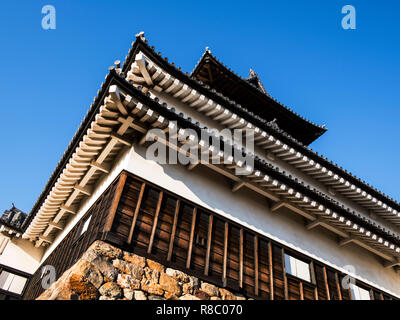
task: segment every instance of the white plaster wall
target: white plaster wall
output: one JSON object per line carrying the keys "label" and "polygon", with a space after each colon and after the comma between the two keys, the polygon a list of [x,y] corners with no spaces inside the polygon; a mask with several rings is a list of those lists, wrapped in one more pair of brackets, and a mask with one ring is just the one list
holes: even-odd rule
{"label": "white plaster wall", "polygon": [[169,190],[200,205],[238,222],[277,241],[331,266],[347,273],[343,267],[347,265],[354,265],[356,272],[353,276],[365,282],[400,297],[400,275],[393,270],[384,268],[376,256],[362,248],[352,245],[341,247],[337,244],[337,238],[331,232],[318,228],[310,231],[305,228],[303,220],[293,213],[271,213],[266,199],[245,188],[232,194],[230,183],[226,178],[200,165],[191,171],[180,165],[161,165],[153,161],[145,160],[145,147],[136,147],[130,153],[130,159],[126,162],[128,171]]}
{"label": "white plaster wall", "polygon": [[12,238],[7,244],[3,252],[0,256],[0,264],[2,264],[21,271],[32,274],[35,272],[40,262],[43,255],[44,250],[41,248],[35,248],[33,244],[25,239],[17,238]]}

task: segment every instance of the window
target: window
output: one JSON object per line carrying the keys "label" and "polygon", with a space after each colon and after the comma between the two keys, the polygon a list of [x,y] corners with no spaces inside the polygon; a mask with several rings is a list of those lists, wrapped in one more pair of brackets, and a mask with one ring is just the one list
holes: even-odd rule
{"label": "window", "polygon": [[297,277],[309,282],[311,282],[310,266],[309,263],[307,263],[303,261],[293,257],[287,254],[285,254],[285,265],[286,273],[290,274]]}
{"label": "window", "polygon": [[26,283],[27,282],[27,278],[17,275],[7,271],[3,270],[0,274],[0,289],[11,292],[17,294],[21,295],[23,291]]}
{"label": "window", "polygon": [[91,215],[90,217],[86,219],[81,230],[80,235],[84,234],[83,233],[87,231],[89,225],[91,220]]}
{"label": "window", "polygon": [[350,288],[353,300],[371,300],[370,294],[368,290],[362,288],[354,284],[350,284]]}

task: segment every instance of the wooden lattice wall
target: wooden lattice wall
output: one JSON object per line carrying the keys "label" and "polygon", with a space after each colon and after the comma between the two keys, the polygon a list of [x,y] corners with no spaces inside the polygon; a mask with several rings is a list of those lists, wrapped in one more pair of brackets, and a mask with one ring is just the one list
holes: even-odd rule
{"label": "wooden lattice wall", "polygon": [[[205,280],[257,299],[348,300],[352,298],[350,290],[342,288],[341,283],[345,274],[288,248],[262,235],[257,233],[157,186],[124,171],[105,193],[101,196],[84,217],[71,231],[44,263],[54,265],[59,276],[76,261],[94,240],[104,240],[123,249],[155,260],[167,266],[176,268]],[[286,273],[284,257],[286,253],[310,264],[311,281],[306,281]],[[32,299],[41,294],[40,275],[40,268],[33,277],[25,298]],[[369,291],[372,299],[393,299],[394,297],[357,280],[357,285]],[[84,221],[90,216],[92,216],[88,230],[82,236],[78,237]]]}

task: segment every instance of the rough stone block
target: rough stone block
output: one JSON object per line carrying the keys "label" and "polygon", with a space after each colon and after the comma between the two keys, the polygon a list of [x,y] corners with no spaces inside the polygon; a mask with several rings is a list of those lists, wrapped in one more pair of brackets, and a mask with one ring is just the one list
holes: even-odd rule
{"label": "rough stone block", "polygon": [[108,282],[106,283],[100,287],[99,291],[102,296],[106,296],[115,299],[119,298],[122,296],[121,291],[121,289],[116,283],[112,282]]}
{"label": "rough stone block", "polygon": [[202,282],[201,285],[201,290],[206,293],[210,296],[219,296],[219,291],[217,286],[204,282]]}

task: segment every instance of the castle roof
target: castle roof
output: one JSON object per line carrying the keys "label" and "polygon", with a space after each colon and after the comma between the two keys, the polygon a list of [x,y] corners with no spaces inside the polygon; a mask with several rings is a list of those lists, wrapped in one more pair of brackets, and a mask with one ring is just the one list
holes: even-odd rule
{"label": "castle roof", "polygon": [[27,214],[15,207],[13,203],[12,202],[12,206],[9,210],[5,210],[0,218],[0,224],[11,228],[20,231],[22,231],[22,226],[27,216]]}
{"label": "castle roof", "polygon": [[304,118],[268,94],[255,71],[250,68],[250,73],[247,79],[241,77],[213,56],[208,47],[190,76],[200,81],[233,100],[237,103],[266,120],[271,121],[275,119],[281,128],[290,135],[305,145],[309,145],[328,130],[323,126],[315,124]]}

